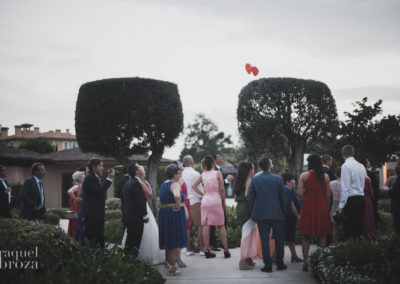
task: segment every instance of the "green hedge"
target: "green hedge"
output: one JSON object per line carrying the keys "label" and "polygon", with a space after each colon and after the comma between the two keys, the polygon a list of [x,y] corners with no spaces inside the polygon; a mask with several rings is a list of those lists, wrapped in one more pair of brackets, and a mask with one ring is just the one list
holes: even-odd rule
{"label": "green hedge", "polygon": [[49,214],[57,215],[58,216],[62,219],[65,219],[65,214],[68,210],[69,212],[69,208],[50,208],[52,209],[48,209],[47,212]]}
{"label": "green hedge", "polygon": [[122,211],[118,209],[116,210],[106,210],[105,213],[106,220],[121,220],[122,218]]}
{"label": "green hedge", "polygon": [[338,245],[325,248],[320,248],[310,256],[310,263],[313,271],[322,283],[400,283],[400,236],[393,233],[379,235],[375,240],[369,240],[365,239],[357,240],[349,240]]}
{"label": "green hedge", "polygon": [[45,221],[45,223],[53,225],[59,225],[60,221],[60,217],[57,215],[50,213],[48,213],[44,221]]}
{"label": "green hedge", "polygon": [[122,222],[121,219],[110,219],[112,220],[108,220],[105,222],[104,231],[104,236],[105,242],[116,244],[118,245],[121,244],[124,232],[124,227]]}
{"label": "green hedge", "polygon": [[2,251],[2,265],[9,260],[4,252],[19,251],[35,251],[37,246],[38,257],[22,258],[22,260],[37,261],[37,269],[26,270],[22,269],[2,269],[1,282],[6,283],[88,283],[161,283],[165,281],[155,268],[116,247],[109,250],[87,247],[80,247],[77,242],[64,233],[60,228],[36,221],[8,218],[10,219],[0,219],[0,247]]}
{"label": "green hedge", "polygon": [[106,208],[106,212],[108,210],[121,210],[121,200],[118,198],[110,198],[108,199],[107,199],[105,204]]}

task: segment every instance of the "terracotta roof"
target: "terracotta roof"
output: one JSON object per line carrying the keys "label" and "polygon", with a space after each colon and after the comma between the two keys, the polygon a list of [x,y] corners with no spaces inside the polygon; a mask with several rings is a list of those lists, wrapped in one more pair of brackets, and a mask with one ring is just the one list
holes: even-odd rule
{"label": "terracotta roof", "polygon": [[[91,153],[82,153],[78,147],[73,149],[65,150],[57,152],[53,152],[48,154],[41,154],[31,151],[23,149],[9,147],[4,144],[0,144],[0,160],[6,159],[19,160],[28,160],[46,162],[68,162],[81,161],[86,162],[93,158],[97,158],[103,161],[117,161],[113,158],[109,157],[105,157],[101,155],[90,152]],[[147,162],[149,157],[150,156],[144,155],[132,155],[128,159],[140,162]],[[172,162],[172,160],[162,158],[160,162],[164,164]]]}
{"label": "terracotta roof", "polygon": [[0,139],[4,141],[9,140],[15,140],[13,139],[24,140],[42,138],[48,139],[61,140],[76,141],[76,136],[71,134],[71,133],[52,132],[48,132],[36,134],[32,131],[26,132],[28,131],[24,131],[22,135],[18,136],[14,135],[7,136],[6,138]]}
{"label": "terracotta roof", "polygon": [[0,143],[0,160],[4,160],[8,159],[12,160],[35,161],[39,161],[43,162],[50,161],[51,159],[45,155],[36,152],[18,148],[9,147],[2,143]]}

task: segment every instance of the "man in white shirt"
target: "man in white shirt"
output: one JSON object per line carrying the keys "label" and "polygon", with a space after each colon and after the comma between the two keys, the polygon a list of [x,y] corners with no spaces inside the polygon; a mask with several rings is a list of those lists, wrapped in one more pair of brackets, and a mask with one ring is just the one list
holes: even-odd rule
{"label": "man in white shirt", "polygon": [[[183,165],[184,169],[182,172],[182,178],[185,182],[187,186],[188,193],[188,197],[190,204],[190,214],[193,225],[198,228],[198,241],[200,249],[200,255],[204,255],[204,250],[203,231],[203,227],[201,224],[201,200],[204,194],[203,189],[201,183],[199,186],[200,190],[198,191],[192,188],[193,184],[200,175],[200,173],[196,171],[193,167],[194,163],[192,156],[186,155],[183,159]],[[193,255],[193,251],[187,251],[185,255]]]}
{"label": "man in white shirt", "polygon": [[345,145],[342,149],[342,156],[345,161],[341,168],[341,193],[339,207],[340,212],[343,210],[345,214],[345,219],[343,225],[344,233],[346,238],[360,238],[363,234],[363,223],[365,203],[364,200],[364,191],[366,172],[365,167],[354,159],[354,148],[350,145]]}

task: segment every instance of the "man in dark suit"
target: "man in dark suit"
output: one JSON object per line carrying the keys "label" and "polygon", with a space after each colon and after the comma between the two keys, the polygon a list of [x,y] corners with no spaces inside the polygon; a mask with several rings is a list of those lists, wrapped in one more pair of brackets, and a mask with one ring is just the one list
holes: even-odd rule
{"label": "man in dark suit", "polygon": [[328,154],[324,154],[322,157],[322,159],[323,169],[326,174],[328,174],[330,181],[336,180],[336,178],[334,174],[330,168],[332,167],[333,161],[332,156]]}
{"label": "man in dark suit", "polygon": [[0,217],[9,218],[11,217],[10,208],[10,203],[11,201],[10,196],[12,189],[8,184],[6,180],[7,171],[5,166],[0,164]]}
{"label": "man in dark suit", "polygon": [[132,162],[128,167],[128,174],[130,175],[130,179],[125,184],[123,188],[122,203],[123,222],[127,230],[126,250],[137,256],[142,238],[144,226],[149,220],[147,215],[146,200],[142,186],[138,177],[138,164]]}
{"label": "man in dark suit", "polygon": [[105,206],[106,192],[112,183],[112,179],[115,174],[114,170],[109,171],[106,180],[101,184],[101,178],[104,169],[102,161],[98,159],[91,159],[89,163],[89,172],[86,176],[82,186],[82,190],[83,198],[80,209],[80,213],[83,219],[84,227],[84,234],[87,239],[93,243],[104,247],[104,233],[105,211]]}
{"label": "man in dark suit", "polygon": [[20,209],[20,217],[23,218],[30,219],[28,220],[44,219],[46,215],[45,200],[44,187],[43,189],[42,179],[46,173],[46,169],[42,163],[34,163],[32,166],[32,176],[26,179],[22,187],[19,195],[21,200]]}
{"label": "man in dark suit", "polygon": [[249,206],[251,214],[251,219],[257,221],[262,247],[262,251],[264,266],[261,270],[264,272],[272,272],[272,263],[269,246],[269,240],[270,230],[272,227],[274,233],[277,258],[276,262],[277,266],[277,270],[283,270],[288,267],[283,263],[285,231],[284,225],[286,212],[286,199],[283,180],[280,176],[271,173],[273,166],[272,161],[266,157],[259,160],[259,165],[263,172],[257,175],[252,178],[249,193]]}
{"label": "man in dark suit", "polygon": [[129,179],[129,174],[127,172],[127,167],[125,164],[122,169],[124,176],[120,178],[118,182],[117,187],[116,197],[122,199],[123,189],[124,185]]}

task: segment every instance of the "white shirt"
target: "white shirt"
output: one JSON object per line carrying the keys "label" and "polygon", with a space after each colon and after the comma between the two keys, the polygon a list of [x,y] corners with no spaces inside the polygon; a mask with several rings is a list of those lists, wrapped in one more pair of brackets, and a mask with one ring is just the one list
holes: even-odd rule
{"label": "white shirt", "polygon": [[354,157],[348,157],[341,168],[341,193],[339,207],[341,210],[345,206],[348,198],[354,196],[364,196],[364,188],[365,184],[366,170],[364,166],[360,163],[355,160]]}
{"label": "white shirt", "polygon": [[41,180],[37,177],[34,174],[33,176],[36,182],[39,189],[39,191],[41,198],[41,205],[36,209],[41,209],[43,207],[44,203],[44,192],[43,188],[41,184]]}
{"label": "white shirt", "polygon": [[[0,178],[1,183],[2,182],[5,189],[5,191],[7,191],[8,187],[5,181],[5,180],[6,179]],[[9,201],[9,204],[11,204],[11,193],[9,192],[7,192]]]}
{"label": "white shirt", "polygon": [[[188,192],[188,198],[190,202],[190,206],[191,205],[201,202],[202,195],[198,194],[192,187],[195,182],[200,175],[201,174],[191,167],[184,167],[184,169],[182,173],[182,178],[185,182],[187,186]],[[204,192],[203,189],[201,182],[198,187],[200,191]]]}

